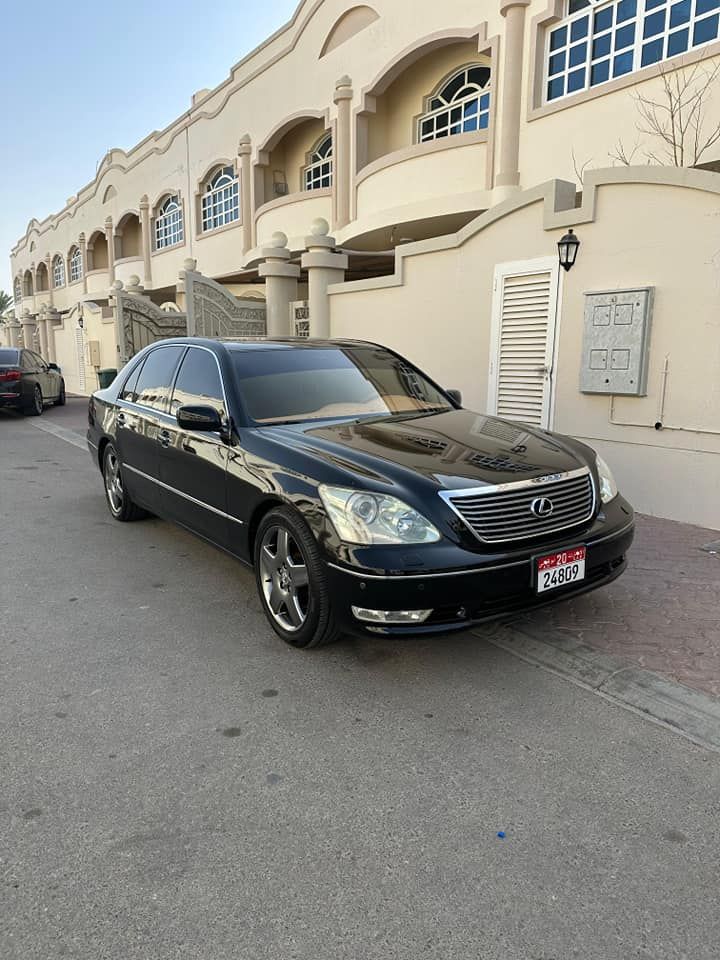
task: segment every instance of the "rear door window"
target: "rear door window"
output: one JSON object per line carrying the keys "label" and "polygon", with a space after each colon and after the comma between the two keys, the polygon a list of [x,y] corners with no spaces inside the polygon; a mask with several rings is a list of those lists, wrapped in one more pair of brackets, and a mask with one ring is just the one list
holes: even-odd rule
{"label": "rear door window", "polygon": [[170,411],[174,416],[181,405],[197,405],[214,407],[221,415],[225,414],[222,383],[215,355],[206,350],[191,347],[182,362],[174,388]]}
{"label": "rear door window", "polygon": [[186,347],[182,346],[168,346],[157,348],[149,353],[141,370],[135,390],[135,402],[140,405],[158,410],[166,410],[169,398],[170,389],[177,364]]}
{"label": "rear door window", "polygon": [[30,372],[34,372],[37,368],[32,354],[28,351],[23,351],[22,356],[21,363],[22,369]]}
{"label": "rear door window", "polygon": [[143,366],[144,360],[140,360],[134,367],[126,381],[119,395],[119,399],[129,402],[133,402],[135,398],[135,392],[140,372]]}

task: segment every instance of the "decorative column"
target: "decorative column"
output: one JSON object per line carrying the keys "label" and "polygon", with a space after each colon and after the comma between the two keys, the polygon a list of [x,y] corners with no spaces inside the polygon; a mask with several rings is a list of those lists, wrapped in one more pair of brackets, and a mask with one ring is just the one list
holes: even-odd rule
{"label": "decorative column", "polygon": [[318,217],[311,226],[311,236],[306,239],[307,252],[302,257],[302,268],[308,270],[310,325],[310,336],[324,338],[330,336],[330,311],[327,290],[330,285],[343,282],[348,263],[347,255],[335,253],[335,239],[329,236],[329,226],[326,220]]}
{"label": "decorative column", "polygon": [[519,151],[522,85],[524,74],[523,51],[526,9],[531,0],[505,0],[501,4],[500,11],[506,22],[505,29],[501,86],[501,101],[499,114],[500,134],[498,171],[495,181],[496,187],[516,187],[520,185],[519,162]]}
{"label": "decorative column", "polygon": [[290,316],[290,304],[297,299],[297,286],[301,268],[288,262],[291,256],[287,246],[288,238],[283,232],[275,232],[272,237],[270,245],[261,251],[265,261],[259,265],[258,275],[266,280],[267,337],[281,337],[292,335]]}
{"label": "decorative column", "polygon": [[52,306],[54,302],[53,295],[54,283],[54,279],[52,267],[52,260],[50,254],[47,254],[44,259],[46,266],[48,282],[48,292],[47,290],[49,306]]}
{"label": "decorative column", "polygon": [[[82,277],[83,293],[87,295],[87,247],[86,236],[84,232],[81,232],[78,239],[79,246],[81,254],[81,263]],[[68,282],[70,282],[69,272],[68,274]],[[68,265],[68,272],[69,270],[69,263]]]}
{"label": "decorative column", "polygon": [[36,322],[34,317],[30,315],[29,311],[26,307],[21,317],[21,321],[23,345],[24,345],[26,349],[33,349],[33,338],[36,327]]}
{"label": "decorative column", "polygon": [[333,147],[333,182],[335,194],[335,210],[336,226],[342,228],[350,222],[351,166],[351,104],[353,96],[352,82],[348,76],[343,76],[337,82],[333,100],[337,106],[337,122]]}
{"label": "decorative column", "polygon": [[107,245],[108,273],[109,283],[112,284],[115,279],[115,252],[114,245],[113,222],[111,217],[107,217],[104,224],[105,233]]}
{"label": "decorative column", "polygon": [[7,323],[9,339],[9,346],[12,348],[18,348],[20,341],[21,324],[17,319],[13,317]]}
{"label": "decorative column", "polygon": [[46,321],[47,360],[52,363],[56,363],[55,336],[55,322],[60,320],[60,316],[58,312],[52,308],[48,310]]}
{"label": "decorative column", "polygon": [[46,304],[42,304],[38,318],[38,332],[40,347],[40,352],[42,356],[46,361],[49,360],[48,352],[47,329],[47,312],[48,308]]}
{"label": "decorative column", "polygon": [[141,223],[142,245],[144,268],[144,283],[146,287],[152,287],[151,242],[150,206],[148,196],[144,194],[140,200],[139,206]]}
{"label": "decorative column", "polygon": [[240,172],[240,196],[242,223],[242,248],[244,254],[252,248],[253,223],[251,173],[251,155],[252,149],[250,136],[246,133],[240,140],[238,148],[238,168]]}

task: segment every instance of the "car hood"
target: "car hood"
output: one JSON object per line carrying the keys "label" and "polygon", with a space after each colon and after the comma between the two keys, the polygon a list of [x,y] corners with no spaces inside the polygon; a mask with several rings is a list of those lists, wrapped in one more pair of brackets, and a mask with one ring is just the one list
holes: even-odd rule
{"label": "car hood", "polygon": [[268,428],[278,442],[304,450],[345,470],[383,482],[402,482],[408,474],[423,477],[441,489],[457,489],[505,483],[565,472],[589,464],[581,444],[529,426],[463,410],[454,410],[440,414],[313,425],[305,424]]}

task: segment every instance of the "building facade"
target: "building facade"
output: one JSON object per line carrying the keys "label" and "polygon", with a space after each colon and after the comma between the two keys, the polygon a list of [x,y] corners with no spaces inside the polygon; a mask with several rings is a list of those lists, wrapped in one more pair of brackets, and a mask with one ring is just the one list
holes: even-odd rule
{"label": "building facade", "polygon": [[[349,336],[383,342],[409,356],[442,383],[462,390],[466,406],[582,437],[607,456],[628,496],[643,511],[720,529],[720,78],[720,0],[416,0],[411,9],[395,0],[302,0],[292,20],[236,66],[221,86],[196,93],[187,112],[128,151],[111,149],[91,183],[81,188],[58,214],[31,222],[11,253],[17,318],[3,332],[8,342],[32,341],[63,368],[70,392],[94,390],[98,368],[117,367],[134,347],[124,341],[118,313],[138,297],[146,314],[187,317],[188,329],[198,331],[200,277],[206,278],[205,295],[244,306],[263,305],[268,333]],[[557,244],[571,227],[580,243],[573,269],[560,269]],[[508,432],[509,447],[522,441],[520,428]],[[461,455],[448,440],[448,456]]]}

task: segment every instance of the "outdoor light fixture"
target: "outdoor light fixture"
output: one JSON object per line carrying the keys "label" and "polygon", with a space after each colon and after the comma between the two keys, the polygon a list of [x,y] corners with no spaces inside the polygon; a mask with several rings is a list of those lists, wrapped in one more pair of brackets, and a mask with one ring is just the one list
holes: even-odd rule
{"label": "outdoor light fixture", "polygon": [[580,242],[571,227],[568,233],[564,235],[558,243],[559,264],[568,272],[574,264],[580,244]]}

